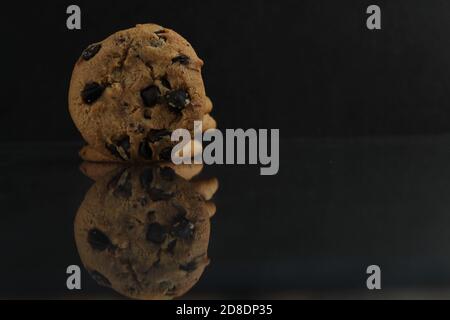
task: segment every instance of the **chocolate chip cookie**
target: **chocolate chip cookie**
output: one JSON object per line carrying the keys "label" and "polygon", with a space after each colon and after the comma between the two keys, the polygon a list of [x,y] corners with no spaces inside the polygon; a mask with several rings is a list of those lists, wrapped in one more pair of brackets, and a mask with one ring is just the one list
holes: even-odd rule
{"label": "chocolate chip cookie", "polygon": [[201,73],[202,61],[188,42],[174,31],[154,24],[142,24],[130,29],[117,32],[101,42],[90,45],[83,51],[74,68],[69,91],[69,110],[73,120],[88,145],[79,153],[83,159],[93,161],[121,161],[142,162],[158,160],[169,161],[173,144],[170,140],[171,132],[178,128],[184,128],[192,131],[196,120],[203,120],[203,130],[216,127],[216,122],[210,115],[212,103],[206,95]]}
{"label": "chocolate chip cookie", "polygon": [[[87,169],[97,181],[88,192],[77,213],[74,226],[76,243],[82,262],[92,277],[101,285],[110,287],[121,294],[134,299],[169,299],[181,296],[196,284],[209,262],[207,254],[210,231],[210,218],[215,212],[215,205],[210,200],[218,186],[216,179],[194,179],[190,181],[183,179],[169,167],[142,167],[105,169],[97,168]],[[100,171],[105,175],[99,176]],[[196,172],[197,168],[191,168]]]}

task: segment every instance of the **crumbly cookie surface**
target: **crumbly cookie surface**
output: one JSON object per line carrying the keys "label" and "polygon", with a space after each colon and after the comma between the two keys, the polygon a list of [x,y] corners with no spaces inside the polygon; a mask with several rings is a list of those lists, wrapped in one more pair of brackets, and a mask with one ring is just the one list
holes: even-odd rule
{"label": "crumbly cookie surface", "polygon": [[[115,168],[95,168],[87,169],[97,180],[95,184],[88,192],[77,213],[74,226],[76,243],[82,262],[93,278],[101,285],[110,287],[125,296],[138,299],[170,299],[183,295],[198,281],[209,261],[207,253],[210,231],[210,218],[215,212],[215,206],[210,200],[217,188],[216,179],[188,181],[177,175],[175,171],[168,167]],[[198,171],[192,167],[187,170]]]}
{"label": "crumbly cookie surface", "polygon": [[88,145],[80,154],[84,160],[99,161],[130,161],[139,162],[157,160],[170,161],[170,153],[173,145],[170,139],[171,132],[179,127],[193,130],[194,120],[204,120],[206,129],[215,127],[215,121],[209,114],[212,108],[211,102],[206,95],[201,73],[202,61],[188,42],[174,31],[154,24],[143,24],[130,29],[117,32],[101,42],[91,45],[83,51],[74,68],[69,91],[69,108],[72,118]]}

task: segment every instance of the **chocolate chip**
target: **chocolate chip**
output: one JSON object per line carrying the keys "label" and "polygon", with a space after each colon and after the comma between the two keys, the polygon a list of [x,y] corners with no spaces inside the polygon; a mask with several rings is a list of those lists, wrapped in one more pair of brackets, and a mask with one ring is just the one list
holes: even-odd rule
{"label": "chocolate chip", "polygon": [[170,134],[172,133],[168,130],[162,129],[152,129],[148,132],[147,137],[148,141],[152,143],[154,143],[161,140],[163,137],[172,135]]}
{"label": "chocolate chip", "polygon": [[88,242],[94,250],[101,251],[103,251],[112,246],[110,239],[101,231],[100,230],[95,228],[88,231]]}
{"label": "chocolate chip", "polygon": [[183,65],[188,65],[190,61],[190,58],[187,56],[182,54],[172,59],[172,63],[179,63]]}
{"label": "chocolate chip", "polygon": [[170,89],[172,88],[170,83],[166,76],[164,78],[163,76],[160,80],[162,85],[167,88]]}
{"label": "chocolate chip", "polygon": [[164,29],[162,29],[157,31],[154,33],[159,35],[160,34],[162,34],[168,32]]}
{"label": "chocolate chip", "polygon": [[190,98],[188,94],[185,90],[179,89],[180,90],[176,90],[172,91],[165,95],[165,97],[166,101],[169,106],[177,111],[179,111],[185,108],[185,106],[189,104],[190,102]]}
{"label": "chocolate chip", "polygon": [[172,147],[167,147],[162,150],[161,151],[159,155],[159,159],[163,161],[171,161],[171,157]]}
{"label": "chocolate chip", "polygon": [[179,268],[180,269],[184,271],[189,272],[195,271],[196,267],[197,269],[197,264],[194,262],[196,261],[192,261],[188,263],[183,265],[180,265]]}
{"label": "chocolate chip", "polygon": [[153,223],[149,225],[147,230],[146,239],[150,242],[157,244],[159,244],[163,243],[165,239],[167,234],[166,230],[163,226],[158,223]]}
{"label": "chocolate chip", "polygon": [[164,167],[160,169],[160,174],[163,179],[167,181],[173,181],[175,178],[175,172],[172,168],[168,167]]}
{"label": "chocolate chip", "polygon": [[93,271],[89,272],[92,278],[100,285],[106,287],[111,287],[111,284],[109,280],[103,275],[97,271]]}
{"label": "chocolate chip", "polygon": [[158,87],[157,86],[151,85],[141,91],[141,97],[146,107],[151,107],[155,106],[158,102],[160,97],[160,91]]}
{"label": "chocolate chip", "polygon": [[153,170],[150,168],[146,168],[140,175],[140,182],[143,189],[148,190],[151,188],[151,184],[153,180]]}
{"label": "chocolate chip", "polygon": [[90,44],[82,53],[82,58],[86,61],[90,60],[92,58],[99,52],[101,48],[101,44]]}
{"label": "chocolate chip", "polygon": [[91,83],[86,84],[82,92],[81,91],[81,96],[84,103],[88,104],[92,104],[94,102],[99,98],[100,98],[104,90],[103,86],[95,82],[91,82]]}
{"label": "chocolate chip", "polygon": [[145,159],[150,160],[152,159],[153,153],[153,152],[147,140],[145,139],[140,143],[139,150],[139,155]]}
{"label": "chocolate chip", "polygon": [[125,136],[125,137],[121,139],[117,142],[117,146],[123,150],[128,158],[130,158],[130,140],[129,136]]}
{"label": "chocolate chip", "polygon": [[192,238],[194,233],[194,224],[188,220],[182,217],[178,219],[177,220],[172,227],[171,233],[176,237],[182,239],[187,240]]}
{"label": "chocolate chip", "polygon": [[120,154],[117,150],[115,145],[114,144],[110,144],[106,143],[105,146],[111,153],[113,155],[119,158],[121,158],[121,155]]}

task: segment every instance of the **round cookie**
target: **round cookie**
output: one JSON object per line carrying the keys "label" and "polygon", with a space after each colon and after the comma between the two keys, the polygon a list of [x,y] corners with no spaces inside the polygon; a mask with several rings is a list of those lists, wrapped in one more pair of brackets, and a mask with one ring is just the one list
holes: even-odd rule
{"label": "round cookie", "polygon": [[[198,281],[209,261],[207,253],[210,231],[210,218],[215,212],[215,205],[209,201],[217,189],[217,179],[188,181],[180,177],[170,167],[143,167],[103,169],[97,167],[86,170],[91,172],[97,181],[88,192],[76,215],[74,227],[76,244],[83,264],[94,279],[101,285],[110,287],[124,296],[137,299],[170,299],[183,295]],[[100,171],[105,175],[99,176]]]}
{"label": "round cookie", "polygon": [[159,160],[170,160],[170,154],[173,144],[170,140],[171,132],[178,128],[184,128],[192,131],[195,120],[203,120],[203,130],[216,127],[215,121],[209,114],[212,108],[211,102],[206,95],[201,73],[203,62],[197,55],[191,45],[182,37],[172,30],[153,24],[143,24],[130,29],[117,32],[101,42],[91,45],[83,51],[74,68],[69,91],[69,110],[73,120],[88,145],[80,153],[83,159],[93,161],[126,161],[141,162]]}

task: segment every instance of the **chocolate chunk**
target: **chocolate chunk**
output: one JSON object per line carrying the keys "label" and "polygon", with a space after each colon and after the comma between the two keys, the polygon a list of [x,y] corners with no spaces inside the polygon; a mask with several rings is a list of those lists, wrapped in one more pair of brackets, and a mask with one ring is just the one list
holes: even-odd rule
{"label": "chocolate chunk", "polygon": [[167,147],[162,150],[161,151],[159,155],[159,159],[163,161],[171,161],[171,157],[172,147]]}
{"label": "chocolate chunk", "polygon": [[196,270],[197,266],[196,262],[194,261],[192,261],[188,263],[183,265],[180,265],[179,268],[180,269],[187,272],[191,272]]}
{"label": "chocolate chunk", "polygon": [[182,217],[178,219],[177,220],[172,227],[171,233],[176,237],[185,240],[192,239],[194,232],[194,224],[188,220]]}
{"label": "chocolate chunk", "polygon": [[88,234],[88,238],[87,240],[93,249],[99,251],[103,251],[112,246],[112,244],[109,238],[103,232],[96,228],[94,229],[89,230]]}
{"label": "chocolate chunk", "polygon": [[109,280],[103,275],[97,271],[93,271],[89,272],[92,278],[100,285],[106,287],[111,287],[111,284]]}
{"label": "chocolate chunk", "polygon": [[172,89],[171,85],[168,79],[167,80],[167,76],[165,76],[160,79],[162,85],[167,88],[170,89]]}
{"label": "chocolate chunk", "polygon": [[175,178],[175,172],[172,168],[168,167],[164,167],[160,169],[160,174],[163,179],[167,181],[173,181]]}
{"label": "chocolate chunk", "polygon": [[145,159],[150,160],[152,159],[153,153],[148,141],[145,139],[140,143],[139,150],[139,155]]}
{"label": "chocolate chunk", "polygon": [[150,242],[157,244],[159,244],[163,243],[167,235],[166,229],[161,225],[158,223],[153,223],[149,225],[147,230],[146,239]]}
{"label": "chocolate chunk", "polygon": [[118,148],[121,148],[125,153],[128,158],[130,158],[130,140],[129,136],[125,136],[124,138],[120,139],[117,143]]}
{"label": "chocolate chunk", "polygon": [[101,44],[90,44],[82,53],[82,58],[86,61],[90,60],[92,58],[99,52],[101,48]]}
{"label": "chocolate chunk", "polygon": [[140,182],[143,189],[148,190],[151,188],[151,184],[153,180],[153,171],[151,168],[147,168],[141,173],[140,178]]}
{"label": "chocolate chunk", "polygon": [[157,86],[151,85],[141,91],[141,97],[146,107],[151,107],[155,106],[158,102],[160,97],[160,91],[158,87]]}
{"label": "chocolate chunk", "polygon": [[162,29],[157,31],[154,33],[159,35],[160,34],[162,34],[168,32],[164,29]]}
{"label": "chocolate chunk", "polygon": [[114,144],[110,144],[106,143],[105,146],[111,153],[113,155],[119,158],[121,158],[121,155],[120,154],[117,150],[115,145]]}
{"label": "chocolate chunk", "polygon": [[172,63],[179,63],[183,65],[188,65],[190,61],[190,58],[187,56],[182,54],[172,59]]}
{"label": "chocolate chunk", "polygon": [[147,137],[148,141],[152,143],[154,143],[161,140],[163,137],[172,135],[170,134],[172,133],[168,130],[162,129],[152,129],[148,132]]}
{"label": "chocolate chunk", "polygon": [[188,94],[185,90],[179,89],[180,90],[176,90],[172,91],[165,95],[165,98],[168,105],[176,111],[179,111],[185,108],[190,102],[190,98]]}
{"label": "chocolate chunk", "polygon": [[91,83],[86,84],[82,92],[81,91],[81,96],[84,103],[88,104],[92,104],[94,102],[99,98],[100,98],[104,90],[103,86],[95,82],[91,82]]}
{"label": "chocolate chunk", "polygon": [[129,136],[125,136],[117,140],[112,144],[107,144],[105,145],[108,150],[115,156],[124,160],[126,160],[130,159],[130,140]]}

